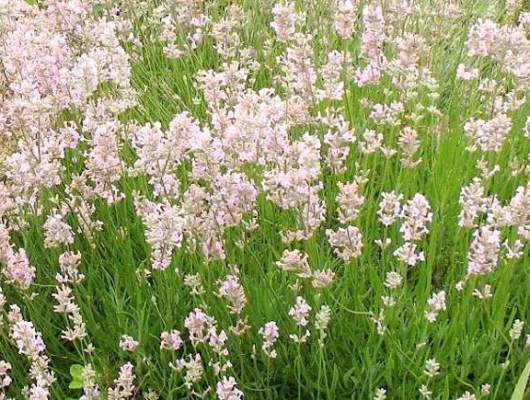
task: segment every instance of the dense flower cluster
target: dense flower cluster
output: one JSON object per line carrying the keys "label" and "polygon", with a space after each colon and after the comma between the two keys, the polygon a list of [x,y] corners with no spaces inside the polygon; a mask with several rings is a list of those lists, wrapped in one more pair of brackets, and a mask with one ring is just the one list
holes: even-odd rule
{"label": "dense flower cluster", "polygon": [[481,11],[461,2],[325,0],[233,3],[197,0],[41,0],[0,0],[0,400],[96,399],[259,398],[353,398],[387,399],[418,392],[421,398],[481,399],[506,394],[530,345],[526,327],[528,299],[524,292],[530,235],[530,191],[528,91],[530,87],[530,13],[520,1],[493,2]]}

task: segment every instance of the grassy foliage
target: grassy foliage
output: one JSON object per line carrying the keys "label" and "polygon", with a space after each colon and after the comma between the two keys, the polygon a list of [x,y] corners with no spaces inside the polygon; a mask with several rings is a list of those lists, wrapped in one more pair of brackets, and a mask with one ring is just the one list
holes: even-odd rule
{"label": "grassy foliage", "polygon": [[[530,108],[526,103],[509,113],[513,126],[498,152],[467,151],[471,141],[464,133],[464,125],[472,118],[492,119],[494,98],[511,92],[520,97],[526,94],[525,86],[505,71],[501,62],[491,57],[469,57],[466,43],[469,31],[479,18],[488,18],[500,24],[515,24],[503,2],[464,1],[456,19],[429,15],[439,2],[422,0],[412,16],[393,15],[383,3],[388,31],[382,50],[390,61],[398,54],[394,38],[412,32],[429,40],[420,57],[419,66],[429,69],[438,89],[417,88],[417,96],[407,102],[390,75],[383,74],[380,84],[362,87],[343,73],[344,93],[341,100],[327,100],[311,103],[311,116],[337,107],[358,138],[350,147],[344,172],[334,173],[323,161],[319,179],[323,185],[318,195],[327,208],[325,219],[309,239],[285,244],[280,233],[297,228],[300,210],[279,208],[260,186],[270,165],[242,164],[234,167],[254,181],[259,190],[255,208],[258,228],[248,231],[241,224],[223,230],[225,260],[210,260],[186,238],[184,247],[174,250],[169,268],[161,271],[151,269],[151,248],[134,200],[140,195],[160,204],[167,200],[155,195],[145,174],[135,175],[125,169],[115,185],[125,198],[115,203],[94,197],[92,221],[101,221],[103,229],[87,234],[75,206],[64,217],[75,233],[75,242],[54,248],[45,245],[47,216],[64,204],[75,176],[87,169],[87,155],[93,145],[90,133],[60,161],[65,168],[60,184],[41,190],[34,204],[21,203],[13,213],[28,225],[9,232],[12,245],[25,249],[37,273],[29,292],[0,280],[8,304],[19,304],[23,316],[41,332],[56,378],[50,399],[79,398],[82,394],[81,366],[93,365],[100,388],[113,387],[120,365],[131,361],[136,376],[134,398],[147,398],[150,389],[162,399],[194,398],[192,391],[184,386],[184,372],[175,372],[167,364],[200,352],[205,369],[204,376],[192,389],[213,399],[220,377],[208,363],[226,361],[206,345],[191,346],[183,320],[197,307],[207,311],[229,335],[227,346],[231,365],[225,376],[233,376],[246,399],[372,399],[378,388],[385,388],[389,399],[419,399],[422,385],[428,386],[434,399],[455,399],[467,391],[482,399],[508,399],[516,387],[523,393],[518,379],[529,359],[524,337],[516,341],[509,333],[515,320],[529,321],[530,255],[525,247],[520,258],[508,259],[504,253],[492,273],[470,277],[461,291],[454,286],[465,278],[474,229],[459,227],[460,191],[481,174],[476,161],[482,158],[489,168],[499,164],[500,171],[480,182],[487,195],[495,195],[505,207],[520,187],[528,187],[528,172],[512,174],[516,160],[524,170],[528,162],[529,142],[523,133]],[[199,71],[224,71],[223,63],[238,62],[242,49],[253,48],[259,66],[246,77],[244,91],[274,87],[281,100],[289,99],[288,87],[277,83],[274,76],[283,74],[279,59],[292,44],[277,41],[271,25],[273,2],[237,1],[244,15],[233,57],[224,57],[215,52],[216,38],[209,34],[193,49],[174,59],[167,57],[149,16],[157,2],[147,2],[149,11],[135,16],[135,7],[124,7],[121,17],[113,17],[108,3],[101,18],[134,20],[134,33],[144,45],[139,49],[122,39],[122,45],[131,56],[131,83],[138,93],[138,104],[118,115],[125,128],[116,133],[120,157],[128,168],[139,158],[130,138],[134,137],[133,121],[140,126],[157,120],[166,131],[176,114],[187,111],[205,128],[213,128],[213,112],[196,80]],[[384,192],[401,192],[407,201],[420,192],[428,200],[433,216],[428,233],[417,242],[426,259],[411,267],[392,254],[404,241],[398,223],[385,228],[378,219],[377,211]],[[298,31],[312,34],[312,63],[319,72],[333,49],[351,54],[354,70],[367,64],[361,53],[364,1],[357,5],[356,35],[348,40],[337,35],[333,23],[333,2],[296,2],[296,9],[307,14]],[[360,187],[365,200],[355,224],[363,234],[362,256],[346,262],[335,255],[325,231],[343,226],[338,219],[338,182],[351,182],[361,176],[367,179]],[[59,334],[72,322],[54,311],[59,256],[67,250],[82,253],[81,272],[87,277],[73,289],[86,329],[87,337],[70,343]],[[237,265],[247,301],[243,314],[251,328],[241,337],[228,333],[238,320],[218,295],[219,283],[230,271],[230,265]],[[308,255],[309,266],[316,271],[330,269],[336,274],[333,283],[322,290],[276,267],[285,249],[297,249]],[[31,361],[17,354],[6,317],[0,332],[0,359],[11,363],[13,382],[6,391],[7,397],[20,398],[21,389],[31,381],[26,374]],[[423,161],[411,169],[404,166],[397,141],[405,125],[417,130],[421,146],[414,157]],[[288,313],[299,294],[311,305],[309,341],[297,344],[288,335],[304,333]],[[372,105],[403,101],[404,109],[399,125],[377,125],[363,100]],[[384,143],[400,152],[388,159],[379,150],[367,155],[359,146],[364,131],[374,128],[384,134]],[[270,320],[279,325],[278,358],[270,359],[260,350],[263,339],[257,330]],[[330,148],[323,140],[330,127],[316,122],[288,126],[292,144],[306,133],[321,140],[323,156]],[[210,182],[193,179],[193,156],[175,169],[182,194],[194,183],[210,188]],[[446,308],[433,324],[424,317],[430,297],[443,289],[447,295]],[[181,331],[185,344],[177,353],[160,350],[160,333],[174,329]],[[200,10],[214,22],[226,17],[232,1],[203,2]],[[314,326],[315,314],[323,304],[332,307],[331,322],[324,338]],[[84,111],[71,109],[57,116],[56,126],[85,118]],[[194,296],[184,281],[186,275],[199,274],[205,292]],[[467,81],[457,78],[457,67],[463,63],[479,71],[480,78]],[[130,335],[140,343],[134,352],[123,352],[118,345],[122,335]],[[384,283],[390,271],[397,271],[404,279],[401,287],[391,291]],[[485,94],[478,88],[485,77],[500,82],[494,94]],[[428,359],[435,359],[441,366],[439,375],[429,377],[423,372]],[[510,244],[520,237],[516,225],[499,228]],[[494,297],[479,300],[475,293],[490,284]],[[379,318],[384,309],[384,334],[378,334],[375,319]],[[176,38],[185,44],[189,27],[182,25]],[[95,98],[114,91],[112,85],[98,88]],[[392,239],[391,246],[382,249],[374,241]],[[393,295],[395,306],[385,306],[382,297]],[[487,212],[477,217],[477,225],[487,225]],[[6,214],[1,218],[13,227],[15,219]],[[492,385],[491,394],[484,394],[484,384]],[[427,107],[436,107],[439,112],[426,112]],[[222,172],[232,169],[223,164]]]}

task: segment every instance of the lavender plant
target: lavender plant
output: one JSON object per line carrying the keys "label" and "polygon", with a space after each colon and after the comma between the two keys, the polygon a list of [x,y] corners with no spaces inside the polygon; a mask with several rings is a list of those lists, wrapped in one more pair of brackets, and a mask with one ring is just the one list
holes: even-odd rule
{"label": "lavender plant", "polygon": [[251,399],[404,399],[499,400],[523,397],[530,351],[529,317],[530,152],[530,7],[522,1],[338,0],[279,1],[169,0],[0,0],[0,400]]}

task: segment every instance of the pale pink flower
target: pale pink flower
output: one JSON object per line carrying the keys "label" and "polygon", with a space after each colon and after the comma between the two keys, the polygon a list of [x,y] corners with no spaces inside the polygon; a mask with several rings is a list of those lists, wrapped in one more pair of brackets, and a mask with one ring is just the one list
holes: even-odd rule
{"label": "pale pink flower", "polygon": [[325,230],[330,244],[333,248],[336,255],[345,261],[348,262],[355,258],[359,257],[363,248],[362,235],[358,228],[351,226],[344,228],[340,228],[336,231],[329,229]]}
{"label": "pale pink flower", "polygon": [[296,249],[292,251],[285,249],[280,260],[275,263],[281,269],[285,271],[296,273],[300,278],[309,278],[312,276],[312,272],[308,262],[308,258],[307,254],[303,253]]}
{"label": "pale pink flower", "polygon": [[300,20],[303,17],[295,12],[295,2],[290,2],[284,5],[279,4],[275,4],[272,10],[273,17],[273,21],[270,25],[275,31],[277,36],[277,40],[281,42],[286,42],[291,40],[296,31],[296,22]]}
{"label": "pale pink flower", "polygon": [[170,366],[177,371],[181,371],[186,368],[186,373],[184,377],[185,385],[188,389],[192,388],[194,384],[202,379],[204,372],[204,368],[202,364],[202,356],[198,353],[189,355],[187,360],[183,358],[177,360],[176,365],[170,364]]}
{"label": "pale pink flower", "polygon": [[401,202],[404,196],[393,191],[391,192],[384,192],[381,194],[382,198],[377,213],[382,224],[386,226],[390,226],[400,217],[401,213]]}
{"label": "pale pink flower", "polygon": [[228,299],[230,303],[228,307],[231,313],[236,314],[240,314],[247,303],[247,299],[243,288],[237,275],[227,275],[224,280],[220,282],[220,285],[218,294],[220,297],[224,297]]}
{"label": "pale pink flower", "polygon": [[118,378],[114,380],[114,388],[110,389],[108,393],[108,400],[123,400],[131,398],[133,396],[135,388],[134,381],[136,377],[135,376],[133,370],[134,366],[129,362],[120,367],[120,372]]}
{"label": "pale pink flower", "polygon": [[357,1],[346,0],[342,0],[337,3],[335,14],[335,29],[337,33],[341,38],[346,39],[351,38],[355,32],[356,16],[356,5]]}
{"label": "pale pink flower", "polygon": [[401,261],[411,266],[417,265],[416,264],[421,261],[425,261],[425,256],[424,252],[418,250],[417,244],[410,242],[406,242],[394,251],[393,255]]}
{"label": "pale pink flower", "polygon": [[276,343],[279,337],[279,329],[275,321],[270,321],[263,326],[265,327],[260,328],[258,332],[261,335],[263,339],[262,349],[267,356],[271,358],[277,358],[277,353],[275,349],[273,349],[274,344]]}
{"label": "pale pink flower", "polygon": [[74,241],[74,237],[73,232],[70,226],[62,220],[63,216],[56,214],[54,215],[49,215],[43,227],[45,234],[45,246],[48,248],[52,248],[57,247],[64,244],[72,244]]}
{"label": "pale pink flower", "polygon": [[436,359],[435,358],[431,358],[426,361],[424,370],[423,372],[427,377],[432,378],[440,374],[440,365]]}
{"label": "pale pink flower", "polygon": [[184,343],[178,330],[172,330],[170,331],[166,331],[162,332],[160,336],[161,340],[160,348],[171,351],[175,351],[181,348]]}
{"label": "pale pink flower", "polygon": [[470,247],[468,255],[468,261],[467,274],[468,276],[488,274],[498,267],[499,255],[501,244],[500,231],[499,231],[488,226],[484,226],[477,229],[473,234],[473,240]]}
{"label": "pale pink flower", "polygon": [[459,64],[457,70],[457,75],[456,73],[457,78],[467,81],[478,78],[479,76],[479,71],[477,68],[469,69],[463,64]]}
{"label": "pale pink flower", "polygon": [[469,151],[475,151],[479,149],[483,151],[488,151],[499,152],[505,141],[508,134],[512,128],[512,122],[510,118],[504,114],[499,114],[487,121],[479,119],[472,119],[465,124],[464,129],[466,135],[472,139],[473,143],[468,148]]}
{"label": "pale pink flower", "polygon": [[135,340],[132,336],[128,335],[122,335],[120,339],[119,346],[123,351],[130,352],[134,352],[139,344],[139,342]]}
{"label": "pale pink flower", "polygon": [[442,311],[446,310],[446,294],[444,290],[433,294],[431,298],[427,302],[428,308],[425,312],[425,315],[428,321],[432,323],[436,321],[439,313]]}
{"label": "pale pink flower", "polygon": [[313,272],[312,279],[312,286],[319,289],[329,286],[333,281],[335,277],[335,273],[330,269],[326,269],[328,270],[317,270]]}
{"label": "pale pink flower", "polygon": [[80,397],[80,400],[96,400],[100,398],[100,391],[99,386],[96,382],[96,373],[91,364],[87,364],[83,369],[82,375],[83,385],[83,396]]}
{"label": "pale pink flower", "polygon": [[298,296],[296,300],[296,304],[289,311],[289,315],[293,318],[297,325],[304,327],[309,323],[308,319],[309,313],[312,309],[303,297]]}
{"label": "pale pink flower", "polygon": [[2,389],[6,388],[11,384],[12,380],[8,374],[11,369],[11,364],[2,360],[0,360],[0,389]]}
{"label": "pale pink flower", "polygon": [[223,376],[222,380],[217,383],[216,390],[217,398],[220,400],[238,400],[244,398],[243,392],[236,387],[236,382],[233,377],[229,377]]}
{"label": "pale pink flower", "polygon": [[360,214],[361,208],[364,203],[365,197],[359,194],[360,189],[358,183],[354,182],[345,184],[338,182],[339,193],[336,199],[339,207],[338,216],[339,221],[343,224],[347,224],[353,222],[358,216]]}
{"label": "pale pink flower", "polygon": [[513,324],[509,332],[509,335],[511,339],[515,341],[516,340],[520,339],[521,336],[524,328],[525,322],[518,319],[516,319],[513,323]]}
{"label": "pale pink flower", "polygon": [[398,288],[402,285],[403,281],[403,280],[402,276],[398,273],[394,271],[391,271],[386,274],[386,278],[384,284],[387,287],[394,290]]}
{"label": "pale pink flower", "polygon": [[86,277],[80,273],[78,269],[81,259],[81,253],[65,252],[59,256],[59,260],[60,272],[56,276],[56,280],[60,283],[69,283],[76,284],[82,281]]}
{"label": "pale pink flower", "polygon": [[206,343],[209,338],[210,334],[210,329],[213,325],[214,320],[201,309],[197,308],[194,311],[189,313],[188,317],[186,317],[184,325],[189,330],[190,340],[194,346],[199,343]]}
{"label": "pale pink flower", "polygon": [[428,226],[432,219],[433,215],[431,212],[431,208],[426,198],[422,194],[416,193],[413,198],[404,205],[401,211],[400,217],[403,222],[400,231],[403,235],[403,238],[407,241],[415,241],[420,240],[423,236],[429,232]]}

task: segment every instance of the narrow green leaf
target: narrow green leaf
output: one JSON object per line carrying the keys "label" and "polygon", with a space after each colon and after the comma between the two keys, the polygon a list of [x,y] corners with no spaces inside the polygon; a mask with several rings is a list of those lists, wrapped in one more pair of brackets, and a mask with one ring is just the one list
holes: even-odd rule
{"label": "narrow green leaf", "polygon": [[518,380],[517,384],[511,398],[511,400],[523,400],[527,383],[530,376],[530,361],[528,361],[521,375]]}

